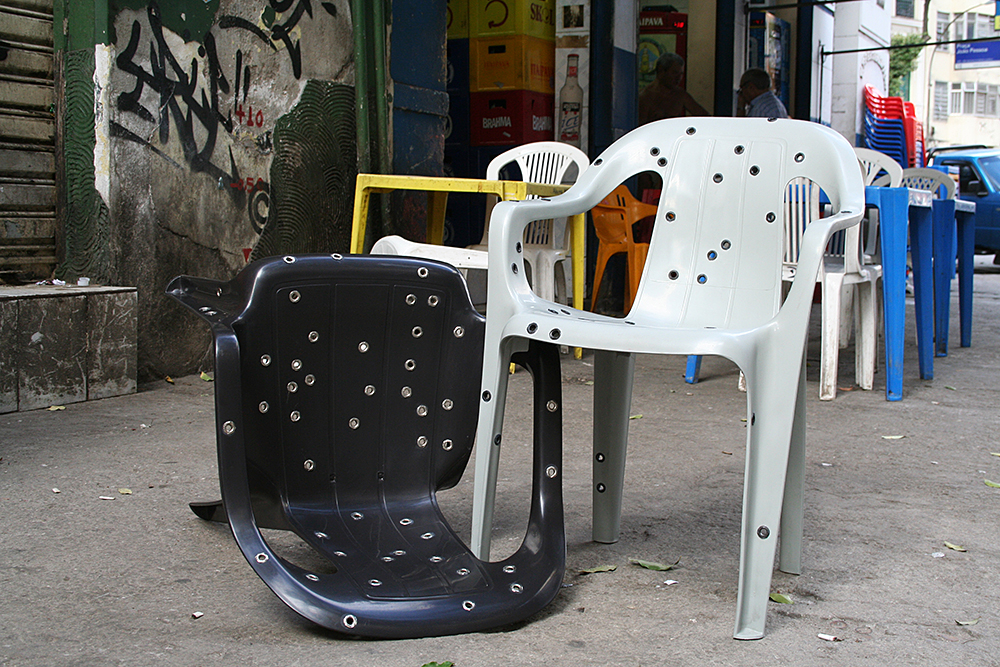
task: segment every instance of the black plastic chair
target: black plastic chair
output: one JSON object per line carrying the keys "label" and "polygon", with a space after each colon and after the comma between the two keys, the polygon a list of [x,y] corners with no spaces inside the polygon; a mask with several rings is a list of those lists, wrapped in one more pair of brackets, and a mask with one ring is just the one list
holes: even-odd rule
{"label": "black plastic chair", "polygon": [[[172,280],[167,293],[209,322],[215,339],[217,436],[222,503],[192,506],[201,518],[228,520],[245,558],[261,578],[291,609],[327,628],[354,635],[393,638],[432,636],[481,630],[523,620],[548,604],[560,590],[566,557],[561,490],[561,393],[558,352],[551,344],[535,344],[517,359],[534,377],[534,458],[531,508],[526,537],[518,552],[496,563],[479,561],[449,526],[438,508],[435,491],[457,484],[470,457],[478,415],[484,320],[472,307],[462,276],[448,264],[402,257],[307,255],[269,258],[249,265],[230,283],[182,276]],[[290,529],[330,563],[324,570],[309,571],[274,553],[259,528]]]}

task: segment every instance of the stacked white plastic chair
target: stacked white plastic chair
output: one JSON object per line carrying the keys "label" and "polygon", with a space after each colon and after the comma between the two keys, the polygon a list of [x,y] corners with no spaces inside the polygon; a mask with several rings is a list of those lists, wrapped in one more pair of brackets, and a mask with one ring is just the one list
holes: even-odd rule
{"label": "stacked white plastic chair", "polygon": [[[857,224],[864,210],[864,190],[853,149],[837,132],[817,124],[791,120],[692,118],[659,120],[632,131],[606,150],[567,193],[551,199],[498,203],[491,218],[487,328],[477,445],[472,548],[481,557],[488,556],[510,354],[531,339],[595,349],[594,534],[596,541],[613,542],[618,539],[634,353],[721,355],[735,362],[747,376],[748,430],[739,585],[735,637],[745,639],[763,637],[772,568],[781,524],[781,570],[798,573],[800,566],[805,420],[804,352],[813,290],[831,234]],[[658,172],[664,183],[648,258],[633,308],[623,320],[562,307],[533,293],[525,279],[521,243],[525,227],[535,220],[571,215],[590,210],[623,181],[645,171]],[[808,224],[801,238],[796,277],[782,305],[783,201],[787,183],[799,176],[818,183],[830,198],[833,214]],[[562,474],[552,466],[550,476]]]}
{"label": "stacked white plastic chair", "polygon": [[[506,151],[492,160],[487,167],[486,179],[499,181],[501,169],[512,163],[516,163],[521,173],[521,181],[546,184],[561,184],[571,173],[571,166],[576,165],[577,178],[588,168],[588,157],[579,149],[561,142],[533,142]],[[526,230],[523,246],[525,258],[532,270],[532,281],[534,288],[542,298],[554,301],[558,297],[567,302],[571,300],[570,270],[564,268],[562,277],[557,281],[556,264],[572,258],[568,244],[569,234],[557,239],[552,219],[536,222]],[[492,200],[488,209],[483,239],[479,244],[463,249],[408,241],[398,236],[388,236],[378,240],[372,248],[372,254],[389,254],[417,256],[445,261],[466,273],[470,269],[486,269],[487,259],[490,214],[493,204]]]}
{"label": "stacked white plastic chair", "polygon": [[[489,162],[486,174],[487,180],[499,180],[502,169],[515,162],[521,173],[521,181],[548,184],[563,184],[575,164],[577,181],[588,167],[589,159],[583,151],[571,145],[559,142],[534,142],[507,150]],[[531,269],[533,289],[541,298],[554,301],[558,298],[567,303],[571,301],[572,289],[570,278],[571,272],[563,266],[563,276],[557,279],[556,265],[571,258],[568,233],[558,236],[554,219],[535,221],[526,228],[522,244],[524,259]],[[482,239],[479,245],[470,246],[471,249],[488,251],[491,205],[487,210],[487,218]],[[565,218],[561,225],[565,230]]]}
{"label": "stacked white plastic chair", "polygon": [[899,187],[903,174],[903,168],[889,156],[883,153],[862,147],[856,147],[855,151],[861,167],[865,185],[873,185],[878,176],[888,177],[888,187]]}
{"label": "stacked white plastic chair", "polygon": [[[941,187],[945,188],[942,199],[954,199],[956,188],[955,181],[947,174],[939,170],[928,168],[907,168],[902,171],[901,186],[914,189],[927,190],[933,192],[935,196],[939,196]],[[887,185],[887,177],[883,176],[873,184],[877,185]]]}
{"label": "stacked white plastic chair", "polygon": [[[822,305],[820,382],[819,395],[822,401],[836,398],[840,349],[847,346],[853,321],[855,333],[855,380],[864,391],[873,389],[877,354],[878,324],[878,289],[882,274],[881,264],[877,256],[877,219],[866,228],[860,225],[844,231],[827,249],[817,281],[821,284]],[[800,181],[790,184],[786,201],[786,242],[783,279],[789,282],[796,273],[799,240],[806,226],[820,216],[820,187],[814,182]],[[889,157],[868,149],[854,148],[865,185],[871,183],[879,172],[883,170],[898,182],[903,169]]]}

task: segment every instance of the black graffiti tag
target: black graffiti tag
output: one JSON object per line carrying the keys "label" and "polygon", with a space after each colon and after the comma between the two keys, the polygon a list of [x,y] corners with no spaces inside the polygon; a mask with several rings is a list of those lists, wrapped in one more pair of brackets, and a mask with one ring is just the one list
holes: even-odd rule
{"label": "black graffiti tag", "polygon": [[[247,208],[255,231],[259,232],[263,225],[259,209],[261,194],[266,198],[269,190],[263,180],[257,181],[261,185],[250,194],[250,203],[230,147],[228,171],[213,163],[212,159],[218,140],[220,126],[230,135],[234,129],[232,119],[219,111],[219,93],[228,94],[230,90],[229,82],[222,71],[213,34],[207,33],[198,54],[208,65],[208,91],[200,86],[198,61],[193,59],[188,71],[180,64],[166,42],[159,7],[152,1],[147,11],[152,37],[150,44],[149,71],[136,61],[142,30],[138,21],[134,22],[128,43],[116,60],[119,69],[134,76],[136,81],[134,89],[118,96],[118,108],[156,125],[161,145],[169,141],[172,128],[176,132],[185,160],[194,172],[205,173],[218,182],[218,188],[228,192],[235,205]],[[168,155],[143,138],[112,120],[110,129],[113,136],[141,144],[172,163],[176,164]],[[142,94],[147,87],[159,95],[155,115],[141,103]],[[199,147],[198,136],[204,137]]]}
{"label": "black graffiti tag", "polygon": [[[168,143],[172,119],[175,126],[185,159],[194,171],[207,173],[214,178],[222,178],[225,184],[239,179],[239,174],[228,174],[211,162],[217,139],[220,124],[231,132],[231,121],[219,113],[219,90],[228,94],[229,84],[220,67],[212,33],[207,34],[199,54],[206,58],[209,68],[208,94],[198,86],[198,62],[192,59],[189,72],[185,71],[166,43],[159,8],[156,3],[151,2],[147,12],[153,39],[150,45],[150,71],[146,71],[135,59],[141,34],[141,27],[138,21],[134,21],[129,42],[116,61],[118,67],[137,78],[134,90],[119,94],[118,106],[121,111],[134,113],[144,120],[158,124],[160,143]],[[140,99],[146,85],[159,94],[159,102],[156,116],[141,104]],[[198,146],[194,129],[195,121],[205,130],[204,145]]]}
{"label": "black graffiti tag", "polygon": [[[277,13],[283,13],[295,6],[288,18],[284,22],[272,25],[269,34],[257,25],[243,18],[234,16],[226,16],[220,17],[218,24],[221,29],[230,29],[235,28],[245,30],[255,35],[273,50],[277,50],[275,43],[280,42],[284,44],[291,60],[293,75],[298,80],[301,76],[301,41],[293,41],[291,34],[305,13],[313,19],[312,5],[309,0],[292,0],[269,0],[270,7]],[[328,2],[322,2],[322,6],[331,16],[337,16],[336,6]]]}
{"label": "black graffiti tag", "polygon": [[[254,187],[247,187],[237,168],[230,146],[228,171],[211,161],[219,139],[219,127],[232,136],[235,125],[231,111],[224,116],[220,111],[220,93],[227,95],[232,91],[235,104],[241,93],[245,103],[250,86],[250,66],[244,62],[244,51],[237,50],[233,88],[222,70],[212,32],[206,34],[197,54],[207,65],[207,82],[199,81],[199,61],[193,58],[188,66],[179,61],[167,43],[160,8],[155,0],[151,0],[146,10],[151,34],[149,44],[149,70],[136,59],[142,36],[142,25],[134,20],[128,43],[116,59],[117,68],[135,77],[134,89],[119,94],[117,102],[120,111],[133,114],[156,127],[160,144],[168,143],[173,131],[182,149],[184,160],[194,172],[207,174],[217,182],[219,189],[227,191],[236,205],[247,209],[253,228],[259,233],[266,223],[270,194],[268,184],[262,179],[256,179]],[[276,53],[282,44],[288,52],[295,79],[301,78],[302,69],[301,40],[293,39],[292,33],[306,15],[313,19],[311,0],[268,0],[270,9],[282,16],[282,21],[269,26],[267,31],[246,19],[234,16],[221,16],[217,24],[218,29],[242,29],[254,35]],[[144,137],[111,120],[111,136],[140,144],[177,167],[182,166]],[[155,111],[142,104],[142,97],[147,88],[158,98]],[[256,140],[262,152],[271,150],[270,133],[266,132]],[[247,126],[261,125],[262,117],[258,109],[256,117],[247,112]],[[330,16],[337,16],[337,7],[331,2],[322,1],[321,6]],[[242,107],[237,104],[237,115],[243,114]]]}

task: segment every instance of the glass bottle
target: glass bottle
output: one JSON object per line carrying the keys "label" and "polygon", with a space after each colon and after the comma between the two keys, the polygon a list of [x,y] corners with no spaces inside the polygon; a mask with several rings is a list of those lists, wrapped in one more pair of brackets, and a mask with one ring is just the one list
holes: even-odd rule
{"label": "glass bottle", "polygon": [[579,54],[569,54],[567,60],[567,74],[565,83],[559,92],[560,115],[557,140],[581,148],[581,137],[580,133],[582,120],[583,90],[578,81],[578,72]]}

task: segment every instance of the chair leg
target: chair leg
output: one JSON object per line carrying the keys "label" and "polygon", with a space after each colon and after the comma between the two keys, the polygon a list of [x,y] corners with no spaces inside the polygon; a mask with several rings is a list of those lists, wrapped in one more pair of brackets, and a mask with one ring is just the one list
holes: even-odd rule
{"label": "chair leg", "polygon": [[700,369],[702,359],[702,355],[689,355],[687,359],[685,375],[685,382],[689,384],[695,384],[699,381]]}
{"label": "chair leg", "polygon": [[599,249],[598,256],[596,262],[593,286],[593,290],[591,304],[591,312],[595,311],[601,283],[607,262],[612,254],[606,250],[606,246],[602,244]]}
{"label": "chair leg", "polygon": [[958,263],[959,285],[960,315],[960,347],[971,347],[972,306],[973,292],[973,279],[974,271],[973,267],[975,223],[975,214],[959,213],[957,217],[958,231]]}
{"label": "chair leg", "polygon": [[803,507],[805,460],[805,438],[806,416],[805,396],[806,388],[805,355],[804,353],[801,367],[791,435],[780,528],[779,570],[792,574],[800,574],[803,527]]}
{"label": "chair leg", "polygon": [[573,299],[572,269],[571,271],[572,259],[557,261],[553,267],[555,291],[555,297],[554,301],[574,306]]}
{"label": "chair leg", "polygon": [[871,390],[873,386],[877,344],[876,285],[874,281],[857,284],[859,316],[855,342],[855,376],[858,383],[863,390]]}
{"label": "chair leg", "polygon": [[476,452],[471,539],[470,548],[477,558],[488,562],[489,557],[496,490],[497,474],[500,456],[501,428],[503,420],[508,377],[507,369],[513,352],[525,349],[527,343],[522,339],[507,339],[501,346],[495,367],[488,367],[484,360],[483,385],[483,396],[480,402],[480,411],[476,439]]}
{"label": "chair leg", "polygon": [[824,278],[822,285],[822,320],[820,400],[831,400],[835,398],[839,357],[839,331],[840,301],[843,275],[829,272]]}
{"label": "chair leg", "polygon": [[593,538],[595,542],[612,543],[619,541],[622,497],[630,410],[635,358],[631,353],[595,351],[595,368],[593,439],[594,456],[593,481]]}
{"label": "chair leg", "polygon": [[534,291],[540,298],[554,302],[556,297],[554,263],[550,261],[541,253],[536,253],[533,257],[534,262],[531,267],[534,281]]}
{"label": "chair leg", "polygon": [[[782,503],[786,485],[787,468],[791,454],[791,438],[798,402],[797,396],[802,380],[788,380],[801,373],[801,357],[797,354],[795,360],[782,359],[780,349],[767,350],[765,363],[746,371],[750,412],[741,539],[741,552],[736,621],[734,635],[735,639],[758,639],[763,637],[778,531],[783,514]],[[789,567],[792,565],[797,521],[791,508],[785,515],[790,537]],[[794,484],[798,485],[798,471],[794,471]],[[792,457],[797,467],[799,453]]]}
{"label": "chair leg", "polygon": [[844,286],[841,290],[841,305],[839,319],[839,345],[840,349],[846,349],[849,343],[852,326],[852,323],[856,321],[854,317],[856,306],[854,296],[855,291],[853,286]]}

